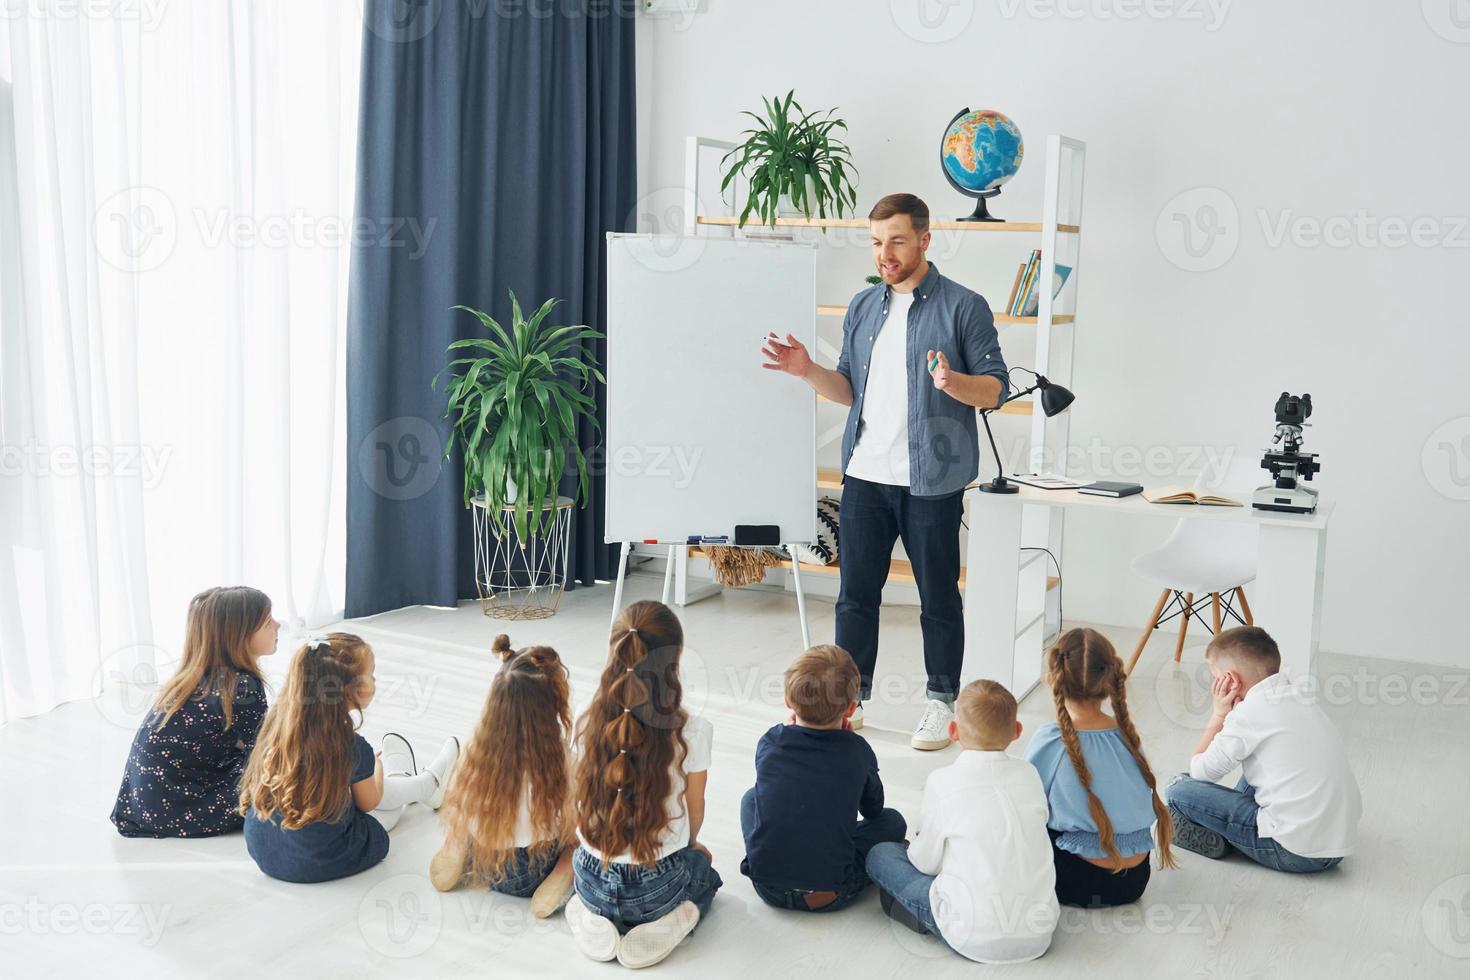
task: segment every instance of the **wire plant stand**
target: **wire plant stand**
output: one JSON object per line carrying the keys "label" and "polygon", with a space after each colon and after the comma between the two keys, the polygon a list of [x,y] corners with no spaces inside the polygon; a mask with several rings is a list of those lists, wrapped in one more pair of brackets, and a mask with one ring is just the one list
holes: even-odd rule
{"label": "wire plant stand", "polygon": [[[548,500],[542,506],[541,530],[521,541],[509,517],[515,506],[502,507],[500,521],[490,519],[484,496],[472,498],[475,552],[476,583],[483,614],[491,618],[515,620],[532,620],[549,618],[557,612],[566,581],[573,500],[559,495],[554,504]],[[555,508],[556,514],[548,523],[544,511]]]}

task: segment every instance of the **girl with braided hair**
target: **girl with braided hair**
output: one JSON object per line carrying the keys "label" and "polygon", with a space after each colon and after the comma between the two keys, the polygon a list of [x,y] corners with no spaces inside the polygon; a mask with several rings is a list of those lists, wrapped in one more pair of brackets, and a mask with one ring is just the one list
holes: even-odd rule
{"label": "girl with braided hair", "polygon": [[[1150,877],[1149,853],[1154,844],[1151,828],[1157,822],[1160,862],[1165,868],[1177,866],[1170,851],[1171,823],[1168,809],[1157,794],[1155,776],[1145,757],[1127,707],[1125,668],[1109,641],[1094,629],[1071,629],[1046,654],[1045,675],[1054,697],[1057,721],[1040,727],[1027,749],[1027,759],[1036,766],[1047,794],[1058,900],[1064,905],[1102,907],[1132,903],[1141,897]],[[1110,704],[1111,716],[1102,710],[1104,700]]]}
{"label": "girl with braided hair", "polygon": [[576,892],[565,912],[579,950],[596,961],[616,959],[629,968],[648,967],[666,958],[709,912],[714,895],[723,882],[712,866],[710,851],[697,841],[705,810],[705,789],[711,753],[712,725],[684,711],[678,667],[683,645],[682,627],[673,612],[661,602],[639,601],[624,608],[611,628],[609,655],[594,698],[577,723],[574,792],[578,847],[572,859]]}

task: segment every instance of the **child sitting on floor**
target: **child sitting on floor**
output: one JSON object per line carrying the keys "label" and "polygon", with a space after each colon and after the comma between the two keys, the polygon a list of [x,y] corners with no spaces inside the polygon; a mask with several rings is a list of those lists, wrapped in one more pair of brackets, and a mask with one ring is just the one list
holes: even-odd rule
{"label": "child sitting on floor", "polygon": [[963,748],[955,763],[931,773],[926,782],[917,833],[913,844],[881,843],[872,847],[867,860],[868,874],[879,887],[884,911],[913,930],[937,935],[962,956],[982,963],[1007,963],[1036,959],[1048,950],[1059,915],[1051,850],[1046,830],[1047,802],[1035,768],[1004,750],[1020,736],[1016,699],[1000,683],[978,679],[961,690],[947,734]]}
{"label": "child sitting on floor", "polygon": [[259,662],[276,651],[280,623],[273,618],[270,599],[257,589],[242,586],[207,589],[189,603],[182,661],[174,676],[164,685],[134,738],[110,820],[123,837],[204,837],[239,831],[243,819],[237,811],[238,785],[268,705]]}
{"label": "child sitting on floor", "polygon": [[785,672],[785,701],[794,712],[789,723],[773,727],[762,736],[755,751],[756,783],[741,799],[741,823],[747,854],[740,867],[764,902],[778,908],[806,911],[835,911],[853,902],[869,883],[864,864],[869,850],[880,841],[904,841],[907,826],[899,811],[884,808],[884,793],[873,748],[847,725],[857,705],[861,677],[849,654],[834,645],[820,645],[807,650]]}
{"label": "child sitting on floor", "polygon": [[[1155,777],[1145,757],[1127,705],[1125,668],[1109,641],[1094,629],[1071,629],[1046,653],[1046,679],[1052,690],[1057,722],[1041,726],[1028,747],[1027,757],[1036,767],[1046,790],[1050,812],[1048,825],[1053,844],[1058,899],[1062,904],[1093,908],[1127,904],[1139,900],[1150,878],[1149,854],[1154,844],[1151,827],[1158,822],[1160,863],[1169,869],[1176,866],[1170,850],[1170,815],[1155,789]],[[1105,699],[1113,712],[1111,717],[1101,709]]]}
{"label": "child sitting on floor", "polygon": [[569,754],[571,723],[567,672],[555,650],[540,645],[513,652],[507,635],[496,636],[492,650],[502,662],[492,682],[477,729],[466,746],[440,812],[446,831],[445,842],[430,864],[430,880],[435,887],[445,892],[468,880],[504,894],[530,899],[533,915],[542,919],[563,905],[572,892],[571,855],[573,838]]}
{"label": "child sitting on floor", "polygon": [[[1260,627],[1237,627],[1217,634],[1205,652],[1212,675],[1212,716],[1186,774],[1179,775],[1167,789],[1169,807],[1174,816],[1174,844],[1212,858],[1224,857],[1232,849],[1267,867],[1294,873],[1318,872],[1336,866],[1353,848],[1362,808],[1360,794],[1339,732],[1317,703],[1308,678],[1293,679],[1280,671],[1280,653],[1274,640]],[[1234,790],[1215,783],[1239,765],[1243,773]]]}
{"label": "child sitting on floor", "polygon": [[381,862],[390,848],[388,835],[410,803],[419,802],[437,810],[458,755],[458,740],[447,739],[436,759],[420,772],[408,740],[391,732],[383,738],[383,757],[378,759],[369,743],[356,732],[363,711],[373,699],[375,658],[371,647],[357,635],[339,632],[306,642],[294,655],[278,699],[268,712],[241,783],[239,801],[248,853],[267,876],[300,883],[327,881],[356,874]]}

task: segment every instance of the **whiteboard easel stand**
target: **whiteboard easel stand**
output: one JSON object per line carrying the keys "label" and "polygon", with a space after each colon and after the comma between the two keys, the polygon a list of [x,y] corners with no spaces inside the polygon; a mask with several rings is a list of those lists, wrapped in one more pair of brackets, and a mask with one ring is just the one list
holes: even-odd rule
{"label": "whiteboard easel stand", "polygon": [[[791,568],[796,596],[803,651],[811,647],[811,642],[804,595],[799,568],[800,564],[793,550]],[[687,559],[687,546],[669,544],[662,593],[662,602],[667,606],[673,597],[676,557]],[[622,608],[622,598],[628,558],[630,553],[630,542],[621,542],[615,588],[610,629]]]}

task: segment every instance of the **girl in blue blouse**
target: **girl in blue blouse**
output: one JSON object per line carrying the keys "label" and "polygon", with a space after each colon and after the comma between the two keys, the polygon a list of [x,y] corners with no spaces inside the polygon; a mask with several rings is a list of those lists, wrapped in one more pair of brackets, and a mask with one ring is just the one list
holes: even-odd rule
{"label": "girl in blue blouse", "polygon": [[[1150,877],[1149,853],[1153,846],[1152,826],[1157,822],[1161,865],[1171,868],[1176,866],[1170,850],[1171,824],[1167,808],[1155,791],[1155,777],[1143,753],[1126,704],[1126,671],[1109,641],[1093,629],[1068,630],[1046,654],[1046,679],[1053,692],[1057,721],[1040,727],[1027,748],[1027,758],[1037,768],[1047,794],[1058,900],[1066,906],[1103,907],[1132,903],[1141,897]],[[1104,699],[1110,703],[1111,717],[1101,709]]]}
{"label": "girl in blue blouse", "polygon": [[258,590],[244,586],[207,589],[189,603],[183,652],[179,668],[162,689],[134,738],[110,820],[124,837],[199,837],[219,835],[241,829],[237,787],[267,708],[265,690],[259,666],[260,659],[275,652],[280,624],[273,617],[270,599]]}

